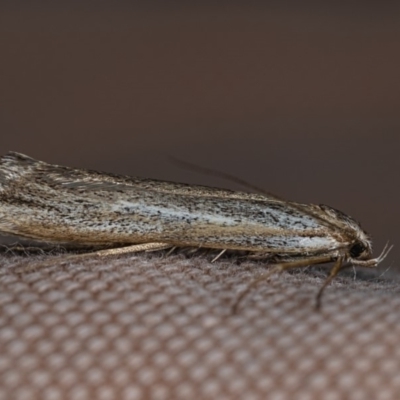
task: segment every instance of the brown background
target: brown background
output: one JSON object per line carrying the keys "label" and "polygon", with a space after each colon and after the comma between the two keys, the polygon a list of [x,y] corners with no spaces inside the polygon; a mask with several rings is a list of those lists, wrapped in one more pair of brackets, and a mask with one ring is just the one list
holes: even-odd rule
{"label": "brown background", "polygon": [[57,6],[42,2],[16,2],[0,10],[0,154],[13,150],[50,162],[127,174],[237,188],[230,183],[180,170],[169,162],[167,156],[172,155],[209,167],[229,172],[292,200],[329,204],[356,217],[373,236],[377,252],[388,239],[396,246],[383,269],[392,264],[395,272],[400,251],[398,232],[400,193],[398,181],[400,139],[398,133],[400,126],[400,37],[399,10],[382,2],[377,5],[351,3],[320,6],[316,3],[276,2],[266,4],[247,2],[215,6],[149,2],[128,5],[123,2],[57,2]]}

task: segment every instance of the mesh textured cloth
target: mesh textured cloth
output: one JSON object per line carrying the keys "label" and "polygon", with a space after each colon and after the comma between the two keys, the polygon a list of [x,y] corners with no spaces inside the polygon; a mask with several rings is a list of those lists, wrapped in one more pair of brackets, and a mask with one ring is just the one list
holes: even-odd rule
{"label": "mesh textured cloth", "polygon": [[246,261],[239,264],[227,259],[213,263],[205,256],[190,257],[154,253],[129,255],[117,258],[62,262],[64,256],[0,256],[0,399],[152,399],[156,400],[171,399],[328,399],[380,399],[400,399],[400,307],[399,284],[395,282],[371,280],[359,276],[355,281],[351,275],[340,277],[325,291],[322,311],[315,312],[315,295],[326,274],[318,270],[296,271],[275,277],[269,284],[262,283],[244,299],[237,314],[232,314],[232,305],[240,292],[265,268],[262,264]]}

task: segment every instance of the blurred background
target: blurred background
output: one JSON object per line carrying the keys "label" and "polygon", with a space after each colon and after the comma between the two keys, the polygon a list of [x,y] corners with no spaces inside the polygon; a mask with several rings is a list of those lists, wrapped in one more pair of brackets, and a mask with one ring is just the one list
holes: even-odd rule
{"label": "blurred background", "polygon": [[398,182],[400,139],[400,41],[399,6],[384,2],[230,2],[214,4],[205,2],[92,2],[83,0],[79,2],[63,1],[54,2],[16,1],[0,7],[0,154],[14,150],[48,162],[125,174],[239,189],[235,184],[178,168],[167,159],[169,155],[235,175],[281,196],[296,201],[328,204],[355,217],[373,237],[377,254],[388,240],[396,246],[381,269],[393,266],[386,276],[400,274],[400,244],[398,232],[400,189]]}

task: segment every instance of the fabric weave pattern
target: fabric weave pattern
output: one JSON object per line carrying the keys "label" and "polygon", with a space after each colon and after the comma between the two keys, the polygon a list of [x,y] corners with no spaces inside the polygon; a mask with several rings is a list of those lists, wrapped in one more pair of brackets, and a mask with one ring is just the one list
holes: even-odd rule
{"label": "fabric weave pattern", "polygon": [[387,400],[400,398],[400,285],[395,282],[347,276],[338,278],[325,292],[322,311],[315,312],[315,295],[326,274],[318,271],[297,271],[274,277],[270,283],[262,283],[245,298],[236,315],[232,315],[232,305],[240,292],[265,268],[262,264],[253,262],[234,263],[226,259],[213,263],[203,256],[170,256],[154,253],[107,259],[88,259],[78,262],[63,262],[63,256],[24,257],[0,255],[0,399],[80,399],[277,399],[378,399]]}

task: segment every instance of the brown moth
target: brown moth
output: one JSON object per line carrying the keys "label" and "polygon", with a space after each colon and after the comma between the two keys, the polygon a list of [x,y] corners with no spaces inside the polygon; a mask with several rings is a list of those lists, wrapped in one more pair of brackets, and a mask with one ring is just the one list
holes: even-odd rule
{"label": "brown moth", "polygon": [[125,176],[48,164],[18,153],[11,152],[0,158],[0,232],[48,242],[68,243],[91,246],[127,246],[122,248],[106,250],[101,254],[108,254],[174,247],[198,247],[225,250],[243,250],[255,254],[268,255],[273,261],[273,267],[264,275],[252,283],[239,299],[261,279],[267,279],[274,273],[293,268],[335,262],[329,276],[318,294],[317,305],[325,287],[345,265],[376,267],[386,256],[390,249],[386,246],[379,257],[373,259],[371,239],[355,220],[340,211],[325,205],[302,204],[283,200],[268,194],[257,194]]}

